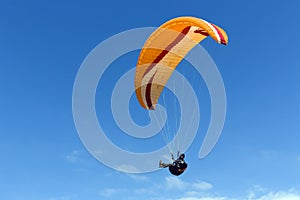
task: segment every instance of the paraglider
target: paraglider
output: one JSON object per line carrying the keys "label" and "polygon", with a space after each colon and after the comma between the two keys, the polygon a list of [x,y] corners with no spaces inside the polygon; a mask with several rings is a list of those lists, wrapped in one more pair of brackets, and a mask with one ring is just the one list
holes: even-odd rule
{"label": "paraglider", "polygon": [[[190,50],[208,36],[212,37],[219,44],[228,45],[228,38],[226,32],[219,27],[202,19],[194,17],[179,17],[167,21],[154,31],[147,40],[140,52],[136,68],[134,85],[135,83],[135,94],[140,105],[147,110],[154,110],[161,94],[166,84],[174,71],[179,64]],[[169,167],[169,171],[174,175],[179,175],[183,173],[187,167],[187,163],[184,160],[185,155],[181,154],[178,159],[171,164],[167,164],[160,161],[159,166],[161,168]]]}
{"label": "paraglider", "polygon": [[182,174],[186,169],[188,165],[185,161],[184,158],[185,158],[185,154],[181,154],[175,161],[173,155],[172,156],[173,163],[172,164],[168,164],[164,163],[160,160],[159,164],[159,168],[166,168],[168,167],[171,174],[176,175],[174,176],[178,176]]}

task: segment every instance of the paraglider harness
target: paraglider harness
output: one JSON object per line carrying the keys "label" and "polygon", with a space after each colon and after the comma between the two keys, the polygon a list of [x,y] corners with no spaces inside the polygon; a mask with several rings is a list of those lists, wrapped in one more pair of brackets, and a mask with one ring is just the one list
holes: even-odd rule
{"label": "paraglider harness", "polygon": [[172,165],[169,166],[169,169],[170,173],[177,176],[183,173],[186,169],[188,165],[187,164],[184,160],[185,155],[183,154],[181,154],[177,160],[174,160],[172,155],[173,162]]}

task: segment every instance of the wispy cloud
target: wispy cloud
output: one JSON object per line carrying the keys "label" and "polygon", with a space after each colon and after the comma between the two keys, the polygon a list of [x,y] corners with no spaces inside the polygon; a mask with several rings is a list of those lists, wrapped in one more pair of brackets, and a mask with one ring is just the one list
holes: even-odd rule
{"label": "wispy cloud", "polygon": [[276,159],[280,156],[281,156],[282,153],[274,150],[262,150],[260,153],[261,157],[265,159],[270,160]]}
{"label": "wispy cloud", "polygon": [[265,193],[267,190],[267,189],[259,185],[254,185],[253,187],[248,190],[248,192],[247,199],[250,200],[254,199],[261,194]]}
{"label": "wispy cloud", "polygon": [[212,188],[213,187],[212,184],[209,183],[204,181],[198,181],[196,182],[191,184],[194,189],[203,190],[208,190]]}
{"label": "wispy cloud", "polygon": [[193,182],[188,182],[184,181],[177,177],[170,176],[165,178],[165,184],[164,188],[165,188],[168,190],[174,190],[172,189],[179,190],[185,190],[188,188],[191,190],[195,190],[199,191],[207,190],[211,189],[213,187],[212,184],[211,184],[207,182],[198,180],[199,181]]}
{"label": "wispy cloud", "polygon": [[299,163],[300,163],[300,155],[298,155],[297,158],[296,158]]}
{"label": "wispy cloud", "polygon": [[124,189],[112,188],[105,188],[101,190],[99,194],[104,197],[110,197],[116,194],[120,194],[124,192],[125,191]]}
{"label": "wispy cloud", "polygon": [[[143,197],[143,199],[168,199],[171,197],[163,194],[174,194],[176,195],[181,194],[185,194],[185,198],[189,198],[197,196],[205,190],[212,188],[211,184],[203,181],[189,182],[184,181],[178,177],[168,176],[161,182],[157,182],[153,183],[147,176],[141,175],[129,175],[130,178],[142,182],[141,187],[131,190],[127,188],[105,188],[100,191],[100,195],[104,197],[110,197],[114,196],[115,197],[123,195],[124,198],[124,194],[133,194],[137,197]],[[147,184],[144,183],[147,182]],[[174,199],[176,198],[171,198]]]}
{"label": "wispy cloud", "polygon": [[160,192],[169,194],[171,191],[171,193],[179,195],[179,197],[173,199],[180,200],[300,200],[300,192],[294,189],[292,189],[285,191],[272,191],[264,187],[259,185],[255,185],[247,191],[245,191],[245,195],[237,197],[232,197],[221,195],[217,195],[212,191],[213,185],[207,182],[199,180],[194,182],[188,182],[184,181],[177,177],[170,176],[165,178],[164,185],[160,188]]}
{"label": "wispy cloud", "polygon": [[300,200],[300,193],[294,190],[295,189],[291,189],[288,191],[283,191],[273,192],[271,191],[266,194],[260,196],[256,198],[253,198],[253,200]]}
{"label": "wispy cloud", "polygon": [[145,196],[146,195],[150,196],[151,195],[152,196],[157,195],[156,191],[152,190],[150,190],[147,188],[148,189],[144,188],[140,188],[142,189],[137,189],[133,192],[137,195],[141,195]]}
{"label": "wispy cloud", "polygon": [[74,195],[63,195],[56,197],[51,197],[47,200],[72,200],[76,198],[76,195],[72,194]]}
{"label": "wispy cloud", "polygon": [[165,182],[165,186],[162,186],[168,190],[174,190],[172,189],[179,190],[184,190],[187,186],[182,180],[176,177],[168,176],[170,177],[166,177]]}
{"label": "wispy cloud", "polygon": [[227,198],[225,197],[183,197],[181,198],[177,199],[179,200],[227,200]]}
{"label": "wispy cloud", "polygon": [[270,191],[266,191],[266,189],[261,187],[254,186],[255,189],[252,189],[250,195],[249,194],[244,197],[235,197],[217,196],[208,193],[204,194],[198,193],[197,192],[193,193],[187,193],[182,197],[181,197],[176,200],[300,200],[300,193],[296,191],[293,189],[291,189],[287,191],[276,191],[278,192]]}
{"label": "wispy cloud", "polygon": [[148,176],[137,174],[129,174],[129,177],[134,180],[137,181],[149,181],[150,180]]}
{"label": "wispy cloud", "polygon": [[68,162],[72,163],[76,163],[80,161],[81,159],[80,160],[81,151],[75,150],[72,151],[72,152],[65,156],[65,160]]}
{"label": "wispy cloud", "polygon": [[[129,188],[105,188],[100,191],[100,195],[106,198],[127,199],[162,200],[172,199],[173,200],[300,200],[300,192],[294,189],[286,190],[273,191],[259,185],[255,185],[246,191],[242,195],[238,196],[227,196],[220,194],[216,194],[216,191],[213,190],[213,184],[200,180],[195,181],[191,182],[185,181],[178,177],[171,176],[167,176],[162,182],[156,183],[151,182],[151,180],[144,176],[138,176],[134,175],[129,177],[138,181],[142,181],[140,187],[135,187],[133,190]],[[148,181],[146,185],[143,181]]]}

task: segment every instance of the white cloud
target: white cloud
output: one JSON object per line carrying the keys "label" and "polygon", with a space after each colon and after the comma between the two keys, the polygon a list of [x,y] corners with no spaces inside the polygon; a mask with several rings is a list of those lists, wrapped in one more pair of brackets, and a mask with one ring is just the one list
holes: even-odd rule
{"label": "white cloud", "polygon": [[273,193],[275,192],[270,192],[257,198],[254,199],[257,200],[300,200],[300,194],[297,192],[293,190],[288,190],[290,191],[281,191],[277,192]]}
{"label": "white cloud", "polygon": [[208,190],[212,188],[213,187],[212,184],[209,183],[204,181],[188,182],[186,182],[180,179],[179,177],[170,176],[165,178],[165,184],[164,188],[165,188],[168,190],[184,190],[189,189],[193,191],[193,190],[200,191]]}
{"label": "white cloud", "polygon": [[139,189],[137,189],[133,192],[137,195],[144,195],[142,196],[149,195],[156,195],[157,194],[154,190],[143,188]]}
{"label": "white cloud", "polygon": [[268,189],[261,187],[263,186],[258,185],[254,185],[253,187],[249,189],[247,199],[250,200],[254,199],[259,195],[264,193],[262,192],[266,192],[267,190]]}
{"label": "white cloud", "polygon": [[72,163],[76,163],[80,161],[80,157],[81,151],[75,150],[73,151],[69,154],[65,156],[65,160],[68,162]]}
{"label": "white cloud", "polygon": [[300,154],[297,158],[297,160],[300,164]]}
{"label": "white cloud", "polygon": [[186,194],[182,197],[177,199],[178,200],[300,200],[300,193],[296,191],[293,189],[286,191],[279,191],[275,192],[271,191],[266,191],[266,189],[262,187],[258,186],[254,186],[250,191],[251,195],[248,195],[248,197],[235,197],[215,196],[207,193],[207,194],[200,193],[196,192],[184,193]]}
{"label": "white cloud", "polygon": [[[146,188],[142,188],[131,191],[131,190],[123,188],[105,188],[101,190],[99,194],[105,199],[111,198],[122,199],[128,199],[128,194],[133,199],[156,200],[202,200],[300,200],[300,193],[294,189],[292,189],[285,191],[270,191],[260,186],[253,186],[250,191],[254,194],[250,198],[245,192],[245,196],[237,197],[231,197],[213,194],[212,192],[202,191],[188,191],[183,193],[179,191],[179,197],[177,192],[173,197],[174,192],[167,191],[166,192],[167,188],[158,188],[151,186],[153,187]],[[62,196],[53,198],[49,198],[48,200],[70,200],[77,199],[75,195],[71,196],[66,195]],[[184,182],[180,180],[167,178],[167,180],[171,181],[176,180],[179,186]]]}
{"label": "white cloud", "polygon": [[207,182],[201,181],[197,181],[199,182],[192,183],[192,187],[195,189],[202,190],[208,190],[212,188],[213,187],[212,184],[211,184]]}
{"label": "white cloud", "polygon": [[166,184],[165,188],[168,190],[173,190],[171,189],[180,190],[184,190],[187,186],[187,184],[177,177],[176,177],[168,176],[170,177],[166,177],[165,182],[166,180],[165,184]]}
{"label": "white cloud", "polygon": [[117,192],[117,190],[113,188],[107,188],[103,189],[101,192],[100,190],[100,195],[103,196],[108,197]]}
{"label": "white cloud", "polygon": [[129,177],[133,179],[133,180],[140,181],[149,181],[149,177],[144,175],[136,174],[129,174]]}
{"label": "white cloud", "polygon": [[280,153],[274,150],[262,150],[260,153],[260,154],[262,157],[263,158],[269,160],[275,159],[279,157],[280,155]]}
{"label": "white cloud", "polygon": [[61,195],[63,196],[56,197],[52,197],[47,200],[69,200],[74,199],[77,197],[74,195]]}
{"label": "white cloud", "polygon": [[100,191],[100,195],[106,197],[110,197],[115,194],[119,194],[124,192],[124,190],[116,188],[105,188]]}
{"label": "white cloud", "polygon": [[[190,182],[185,181],[180,178],[182,177],[168,176],[161,182],[151,184],[151,180],[147,176],[131,175],[129,177],[135,180],[145,182],[143,181],[147,181],[147,184],[142,184],[140,188],[136,188],[133,190],[113,188],[107,188],[102,190],[100,194],[104,197],[111,197],[112,195],[116,195],[113,197],[125,197],[122,199],[126,199],[125,193],[134,195],[137,200],[141,197],[146,200],[164,200],[168,199],[179,200],[300,200],[300,193],[294,189],[287,190],[281,191],[272,191],[266,188],[259,185],[255,185],[247,191],[245,191],[244,195],[238,196],[227,196],[220,194],[216,194],[216,191],[212,191],[213,185],[210,183],[201,180]],[[142,187],[144,185],[147,187]]]}
{"label": "white cloud", "polygon": [[179,200],[227,200],[227,198],[223,197],[184,197],[182,198],[177,199]]}
{"label": "white cloud", "polygon": [[[205,192],[193,191],[189,191],[185,193],[184,194],[182,197],[178,198],[178,200],[234,200],[226,197],[225,197],[213,195],[209,193]],[[245,200],[244,198],[243,200]]]}

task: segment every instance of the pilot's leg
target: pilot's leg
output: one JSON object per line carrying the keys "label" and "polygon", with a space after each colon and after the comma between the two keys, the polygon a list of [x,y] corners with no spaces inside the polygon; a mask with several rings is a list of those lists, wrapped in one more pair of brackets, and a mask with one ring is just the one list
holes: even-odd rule
{"label": "pilot's leg", "polygon": [[169,164],[163,163],[160,159],[159,164],[159,168],[165,168],[171,166],[171,164]]}

